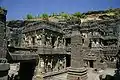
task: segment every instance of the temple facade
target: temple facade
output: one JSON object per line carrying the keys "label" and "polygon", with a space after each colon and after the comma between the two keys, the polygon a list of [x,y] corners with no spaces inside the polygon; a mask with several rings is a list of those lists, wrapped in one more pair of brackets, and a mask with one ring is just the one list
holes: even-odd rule
{"label": "temple facade", "polygon": [[70,66],[70,54],[66,53],[65,46],[66,43],[64,42],[66,41],[64,37],[64,34],[60,28],[60,26],[59,26],[54,23],[49,22],[45,21],[35,21],[33,22],[29,21],[31,22],[26,22],[27,26],[26,25],[24,30],[23,31],[24,38],[23,41],[23,45],[22,43],[23,47],[37,48],[37,52],[36,52],[39,56],[39,62],[37,67],[36,68],[36,77],[34,77],[39,79],[40,73],[44,75],[45,76],[46,76],[51,73],[53,73],[53,75],[57,74],[59,74],[55,72],[63,71],[61,72],[66,72],[66,68]]}
{"label": "temple facade", "polygon": [[[87,69],[89,68],[93,68],[99,70],[109,68],[116,68],[117,56],[115,55],[117,55],[119,51],[120,41],[119,36],[120,38],[120,28],[120,19],[117,15],[117,17],[112,13],[108,13],[105,11],[94,11],[92,12],[84,13],[87,17],[88,18],[75,19],[61,20],[54,22],[56,21],[44,20],[27,20],[23,21],[22,26],[20,42],[18,43],[19,47],[16,47],[16,43],[15,39],[10,39],[9,42],[9,49],[13,62],[16,61],[21,63],[21,68],[22,66],[21,73],[23,68],[22,63],[24,66],[28,66],[25,62],[27,61],[30,66],[32,60],[33,64],[35,64],[33,60],[39,64],[33,65],[34,66],[34,70],[30,71],[35,74],[34,75],[32,74],[34,80],[87,80]],[[114,12],[116,9],[112,11]],[[22,78],[24,77],[22,74]]]}

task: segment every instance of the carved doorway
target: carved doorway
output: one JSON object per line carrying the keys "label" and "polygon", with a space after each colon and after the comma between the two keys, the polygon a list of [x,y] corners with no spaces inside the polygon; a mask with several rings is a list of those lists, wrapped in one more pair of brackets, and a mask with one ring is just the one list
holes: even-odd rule
{"label": "carved doorway", "polygon": [[34,72],[36,65],[36,60],[30,60],[26,61],[21,61],[20,64],[20,69],[18,73],[18,74],[20,78],[20,80],[32,80],[33,75],[34,77]]}
{"label": "carved doorway", "polygon": [[52,40],[52,45],[51,43],[52,47],[53,48],[54,48],[54,44],[56,39],[55,38],[53,35]]}
{"label": "carved doorway", "polygon": [[94,67],[94,61],[93,60],[89,60],[89,67],[92,68]]}

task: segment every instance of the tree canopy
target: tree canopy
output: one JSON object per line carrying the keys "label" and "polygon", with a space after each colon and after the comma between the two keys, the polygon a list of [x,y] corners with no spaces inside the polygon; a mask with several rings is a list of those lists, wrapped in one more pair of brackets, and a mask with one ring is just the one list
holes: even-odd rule
{"label": "tree canopy", "polygon": [[31,14],[27,14],[26,18],[29,19],[33,19],[33,16]]}
{"label": "tree canopy", "polygon": [[49,17],[47,13],[43,13],[41,16],[41,18],[48,18]]}
{"label": "tree canopy", "polygon": [[77,12],[73,14],[72,15],[64,12],[59,13],[57,14],[58,13],[53,13],[50,15],[49,15],[46,13],[40,14],[36,16],[32,16],[31,14],[27,14],[26,18],[29,19],[37,18],[41,18],[45,20],[48,20],[49,17],[54,17],[60,19],[58,18],[66,19],[79,18],[85,18],[85,15],[79,12]]}
{"label": "tree canopy", "polygon": [[81,12],[77,12],[72,15],[78,18],[85,18],[85,15],[80,13]]}
{"label": "tree canopy", "polygon": [[61,12],[59,15],[63,18],[68,19],[69,18],[69,14],[65,13],[66,12]]}

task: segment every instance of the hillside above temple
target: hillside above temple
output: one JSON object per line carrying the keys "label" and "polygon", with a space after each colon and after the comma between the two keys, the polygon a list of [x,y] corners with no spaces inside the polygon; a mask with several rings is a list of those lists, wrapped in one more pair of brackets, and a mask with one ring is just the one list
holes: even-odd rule
{"label": "hillside above temple", "polygon": [[73,14],[69,14],[64,12],[58,13],[54,13],[49,15],[45,13],[37,16],[33,16],[30,14],[27,15],[25,19],[27,21],[42,21],[40,20],[45,21],[58,22],[71,20],[75,19],[79,19],[82,21],[80,22],[85,22],[91,20],[103,20],[114,19],[118,19],[120,16],[120,8],[117,8],[113,9],[104,10],[96,11],[89,11],[85,13],[83,13],[77,12]]}

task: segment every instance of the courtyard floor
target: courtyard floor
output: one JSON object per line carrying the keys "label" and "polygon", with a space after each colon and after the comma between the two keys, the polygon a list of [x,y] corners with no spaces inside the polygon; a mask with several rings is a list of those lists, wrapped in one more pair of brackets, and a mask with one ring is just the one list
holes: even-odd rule
{"label": "courtyard floor", "polygon": [[106,70],[101,70],[97,72],[95,72],[93,68],[89,68],[88,71],[88,79],[86,80],[100,80],[99,77],[102,73],[105,77],[105,75],[109,75],[113,76],[115,73],[115,69],[110,68],[104,69]]}

